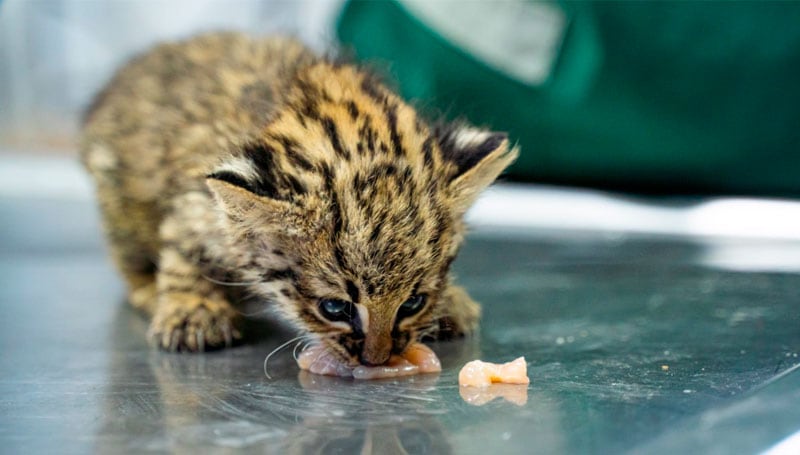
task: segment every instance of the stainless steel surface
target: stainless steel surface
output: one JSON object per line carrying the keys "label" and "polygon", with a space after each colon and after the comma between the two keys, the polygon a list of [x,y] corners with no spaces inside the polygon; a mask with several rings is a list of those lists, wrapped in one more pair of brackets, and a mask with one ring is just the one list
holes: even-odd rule
{"label": "stainless steel surface", "polygon": [[[202,355],[174,355],[151,350],[144,341],[145,321],[123,304],[122,285],[106,259],[92,205],[85,201],[56,201],[16,198],[0,200],[0,301],[4,316],[0,322],[0,445],[3,453],[54,453],[140,451],[243,450],[261,453],[690,453],[750,453],[765,449],[800,428],[800,372],[791,370],[800,362],[800,276],[793,272],[726,270],[712,259],[720,249],[797,251],[797,242],[737,241],[691,241],[659,237],[530,232],[524,237],[471,236],[454,268],[460,280],[485,307],[482,335],[473,339],[433,344],[445,367],[441,374],[372,382],[320,377],[297,372],[290,347],[270,361],[271,380],[265,377],[261,366],[266,354],[294,334],[263,318],[250,324],[248,343],[234,349]],[[500,398],[478,407],[465,401],[457,385],[457,370],[469,359],[508,360],[525,354],[532,380],[523,406]]]}

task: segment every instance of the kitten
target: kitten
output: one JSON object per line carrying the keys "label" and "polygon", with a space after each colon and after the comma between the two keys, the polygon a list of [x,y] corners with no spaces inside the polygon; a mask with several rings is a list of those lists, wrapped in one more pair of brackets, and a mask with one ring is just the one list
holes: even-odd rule
{"label": "kitten", "polygon": [[481,308],[460,288],[453,285],[447,272],[465,236],[462,216],[476,198],[518,155],[504,135],[457,124],[432,128],[411,108],[370,74],[356,67],[319,58],[294,40],[276,38],[255,40],[241,35],[219,33],[161,45],[125,65],[98,96],[86,114],[81,159],[94,178],[113,259],[128,284],[130,303],[151,317],[149,336],[155,344],[167,350],[198,351],[227,346],[240,337],[240,316],[227,290],[238,284],[351,364],[380,365],[424,335],[461,335],[476,329]]}

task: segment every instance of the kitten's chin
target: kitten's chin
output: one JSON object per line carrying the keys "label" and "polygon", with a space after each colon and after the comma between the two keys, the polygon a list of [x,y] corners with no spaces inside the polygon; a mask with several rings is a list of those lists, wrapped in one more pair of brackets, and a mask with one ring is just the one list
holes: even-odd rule
{"label": "kitten's chin", "polygon": [[401,356],[393,355],[386,364],[377,366],[367,366],[361,365],[354,367],[349,366],[338,356],[324,345],[314,345],[300,353],[297,359],[298,366],[302,369],[315,374],[345,377],[352,377],[356,379],[375,379],[405,376],[423,373],[441,372],[441,364],[435,353],[428,347],[420,343],[412,343]]}

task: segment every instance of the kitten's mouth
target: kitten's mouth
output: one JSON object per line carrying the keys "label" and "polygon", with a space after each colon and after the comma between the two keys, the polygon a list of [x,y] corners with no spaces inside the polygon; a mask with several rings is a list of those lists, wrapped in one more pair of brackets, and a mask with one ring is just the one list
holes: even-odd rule
{"label": "kitten's mouth", "polygon": [[328,347],[322,344],[314,345],[301,352],[297,359],[298,366],[302,369],[315,374],[345,377],[352,377],[356,379],[374,379],[387,378],[425,373],[441,372],[441,365],[439,359],[431,349],[422,343],[411,343],[401,355],[392,355],[385,364],[376,366],[359,365],[354,367],[350,366],[333,351]]}

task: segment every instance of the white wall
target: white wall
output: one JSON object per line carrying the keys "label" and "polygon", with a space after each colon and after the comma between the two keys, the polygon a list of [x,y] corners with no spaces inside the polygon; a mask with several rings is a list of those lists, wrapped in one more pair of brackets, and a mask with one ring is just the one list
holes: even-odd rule
{"label": "white wall", "polygon": [[297,36],[315,49],[324,50],[333,42],[333,24],[343,0],[4,0],[0,0],[0,149],[57,148],[71,148],[81,110],[121,63],[158,41],[184,37],[204,31],[226,29],[243,31],[260,35],[282,33]]}

